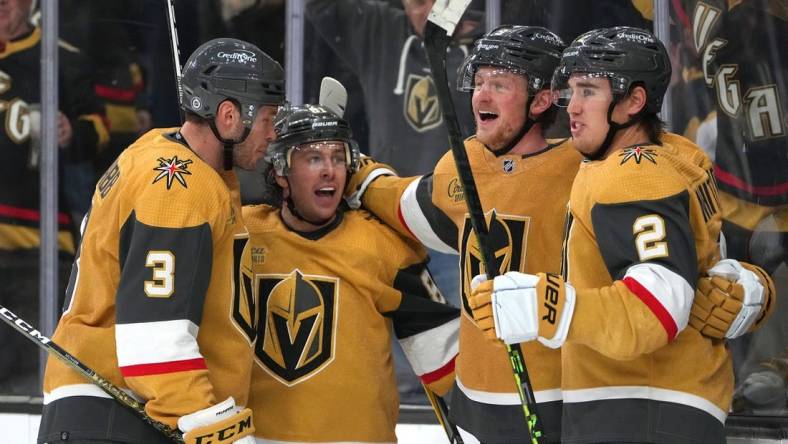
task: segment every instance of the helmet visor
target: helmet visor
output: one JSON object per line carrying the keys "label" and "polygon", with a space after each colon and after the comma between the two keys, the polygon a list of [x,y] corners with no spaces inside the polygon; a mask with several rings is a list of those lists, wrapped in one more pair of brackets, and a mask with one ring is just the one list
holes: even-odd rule
{"label": "helmet visor", "polygon": [[480,91],[486,91],[494,95],[503,95],[528,94],[525,75],[521,70],[515,70],[507,68],[493,67],[484,66],[477,70],[473,75],[472,82],[463,90],[473,92]]}
{"label": "helmet visor", "polygon": [[322,170],[326,168],[336,168],[347,169],[351,161],[350,150],[349,144],[345,142],[336,140],[338,141],[324,141],[301,144],[290,149],[287,154],[287,164],[290,169],[296,164],[303,165],[312,170]]}
{"label": "helmet visor", "polygon": [[569,75],[565,75],[557,70],[554,75],[552,82],[552,87],[551,91],[553,103],[557,106],[562,107],[567,107],[573,99],[576,102],[605,102],[609,103],[612,102],[614,90],[612,86],[615,82],[616,76],[611,73],[603,72],[588,73],[582,72],[576,72]]}

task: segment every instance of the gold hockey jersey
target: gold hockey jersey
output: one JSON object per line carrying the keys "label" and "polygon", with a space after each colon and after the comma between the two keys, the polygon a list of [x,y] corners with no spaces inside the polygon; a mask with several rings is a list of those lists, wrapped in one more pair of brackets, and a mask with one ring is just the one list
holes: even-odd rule
{"label": "gold hockey jersey", "polygon": [[[662,146],[632,146],[613,153],[603,160],[583,163],[572,187],[568,244],[568,280],[577,290],[577,302],[563,354],[564,439],[675,442],[682,436],[697,438],[709,432],[698,425],[705,420],[721,432],[731,400],[733,381],[731,360],[723,342],[706,338],[687,326],[697,278],[719,259],[718,244],[721,216],[710,160],[694,144],[681,136],[666,134]],[[659,418],[640,413],[660,410],[667,403],[684,407],[684,419],[664,415]]]}
{"label": "gold hockey jersey", "polygon": [[[71,273],[65,309],[53,337],[54,341],[117,386],[146,402],[146,412],[155,419],[174,427],[178,418],[233,396],[238,405],[246,404],[251,370],[253,336],[244,328],[252,324],[247,300],[233,282],[239,263],[233,259],[233,250],[241,251],[247,239],[242,221],[237,179],[232,172],[221,175],[192,152],[176,129],[150,131],[125,150],[98,182],[88,217],[83,226],[83,239]],[[44,383],[45,405],[70,396],[108,396],[56,359],[49,358]]]}
{"label": "gold hockey jersey", "polygon": [[243,216],[250,233],[250,241],[244,256],[250,258],[251,270],[244,269],[243,285],[257,298],[257,337],[249,406],[253,409],[257,439],[279,442],[395,442],[398,401],[391,351],[392,329],[415,372],[429,388],[441,395],[450,389],[458,346],[459,313],[457,309],[445,304],[425,266],[425,253],[417,244],[400,236],[366,211],[340,212],[336,220],[318,231],[307,233],[293,231],[282,222],[279,208],[260,205],[243,208]]}
{"label": "gold hockey jersey", "polygon": [[[488,340],[474,324],[467,302],[471,279],[482,272],[480,255],[468,216],[464,195],[451,152],[447,152],[437,164],[433,174],[415,178],[381,177],[372,182],[364,196],[364,206],[400,231],[414,237],[432,249],[459,254],[463,306],[460,331],[460,354],[457,359],[457,387],[452,398],[452,416],[460,426],[482,440],[520,439],[527,432],[507,353],[502,343]],[[500,273],[511,271],[534,273],[541,271],[560,272],[564,224],[572,181],[582,159],[569,141],[556,141],[544,150],[530,155],[505,155],[497,157],[473,137],[464,142],[482,207],[485,211]],[[558,440],[553,434],[560,428],[560,383],[560,352],[533,342],[521,344],[537,402],[541,404],[540,417],[550,440]],[[500,406],[507,406],[506,414]]]}

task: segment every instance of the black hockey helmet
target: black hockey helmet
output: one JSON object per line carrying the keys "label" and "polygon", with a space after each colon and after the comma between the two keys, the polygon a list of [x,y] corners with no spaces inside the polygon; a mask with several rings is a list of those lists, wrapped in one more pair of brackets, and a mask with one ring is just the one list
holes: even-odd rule
{"label": "black hockey helmet", "polygon": [[275,119],[276,140],[269,145],[265,160],[272,164],[274,169],[278,175],[287,176],[289,172],[291,154],[294,148],[304,144],[325,141],[344,141],[347,167],[350,173],[356,172],[359,164],[360,153],[358,145],[352,137],[352,132],[346,120],[338,116],[322,105],[305,104],[293,106],[287,105],[281,108]]}
{"label": "black hockey helmet", "polygon": [[529,94],[534,94],[549,84],[553,74],[560,61],[562,52],[566,45],[558,35],[542,27],[535,26],[505,25],[497,28],[479,39],[459,69],[457,89],[461,91],[473,91],[475,74],[480,66],[488,66],[499,67],[528,77]]}
{"label": "black hockey helmet", "polygon": [[254,45],[240,40],[229,38],[220,38],[208,41],[199,47],[188,59],[183,69],[181,107],[185,110],[212,121],[220,104],[227,99],[234,100],[241,107],[243,125],[250,130],[258,110],[263,105],[279,106],[285,102],[284,71],[280,64]]}
{"label": "black hockey helmet", "polygon": [[576,38],[564,52],[559,66],[552,80],[553,89],[559,92],[555,95],[558,105],[567,106],[569,95],[561,92],[567,88],[570,76],[575,73],[585,73],[609,78],[615,103],[627,94],[632,86],[641,84],[645,89],[648,97],[645,111],[656,113],[660,111],[663,99],[671,77],[671,63],[665,47],[652,33],[639,28],[620,26],[622,27],[604,28],[590,31]]}

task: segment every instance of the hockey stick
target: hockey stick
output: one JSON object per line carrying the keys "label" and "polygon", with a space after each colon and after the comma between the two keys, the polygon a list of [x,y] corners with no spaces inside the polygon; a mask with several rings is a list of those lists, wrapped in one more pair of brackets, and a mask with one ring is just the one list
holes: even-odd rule
{"label": "hockey stick", "polygon": [[173,0],[166,0],[168,31],[170,39],[171,52],[174,66],[174,72],[178,97],[179,109],[182,99],[182,74],[181,70],[179,44],[175,19]]}
{"label": "hockey stick", "polygon": [[100,375],[63,349],[28,323],[0,304],[0,319],[19,332],[40,347],[79,373],[125,407],[135,413],[138,417],[174,442],[182,444],[184,442],[180,431],[158,421],[150,417],[144,410],[144,405]]}
{"label": "hockey stick", "polygon": [[325,107],[340,117],[343,117],[346,109],[347,99],[347,92],[345,87],[338,80],[327,76],[322,79],[321,84],[319,98],[319,104]]}
{"label": "hockey stick", "polygon": [[[425,47],[436,89],[437,96],[447,127],[451,149],[464,193],[471,224],[475,233],[488,279],[492,279],[499,274],[493,251],[490,247],[488,229],[465,149],[450,92],[446,72],[446,50],[450,42],[455,28],[471,0],[437,0],[431,9],[425,29]],[[519,343],[510,346],[505,344],[509,357],[526,421],[531,437],[531,442],[536,444],[541,436],[540,425],[537,418],[535,398]]]}
{"label": "hockey stick", "polygon": [[[329,109],[340,117],[344,117],[347,101],[347,92],[345,87],[338,80],[327,76],[322,79],[319,97],[319,104]],[[455,426],[449,421],[448,410],[447,406],[444,400],[422,383],[423,388],[437,418],[447,435],[449,442],[457,444],[464,444]]]}

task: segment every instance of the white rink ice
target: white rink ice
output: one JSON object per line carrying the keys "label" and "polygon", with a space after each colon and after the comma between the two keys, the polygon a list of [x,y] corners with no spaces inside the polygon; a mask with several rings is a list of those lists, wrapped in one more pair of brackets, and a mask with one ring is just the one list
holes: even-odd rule
{"label": "white rink ice", "polygon": [[[27,414],[0,414],[0,428],[3,432],[0,442],[4,444],[34,444],[37,434],[40,416]],[[441,428],[435,425],[399,424],[396,431],[400,444],[444,444],[448,442]],[[727,443],[732,444],[788,444],[788,440],[731,439]]]}
{"label": "white rink ice", "polygon": [[[38,429],[40,416],[27,414],[0,414],[0,430],[2,430],[4,436],[0,437],[1,444],[34,444]],[[399,439],[398,443],[407,444],[445,444],[447,441],[440,426],[432,425],[399,424],[396,432]]]}

